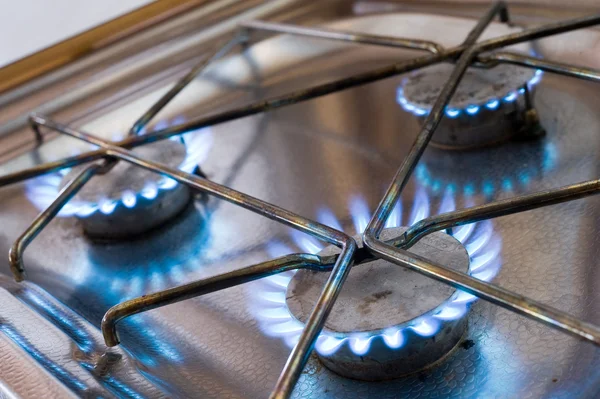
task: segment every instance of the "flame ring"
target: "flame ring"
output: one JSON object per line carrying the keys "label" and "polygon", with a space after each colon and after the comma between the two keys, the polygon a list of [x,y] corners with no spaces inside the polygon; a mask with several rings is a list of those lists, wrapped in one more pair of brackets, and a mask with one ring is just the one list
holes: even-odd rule
{"label": "flame ring", "polygon": [[[315,345],[317,352],[324,356],[332,355],[345,344],[357,355],[365,355],[369,350],[373,340],[380,339],[390,348],[397,349],[403,347],[405,332],[408,328],[421,336],[428,337],[438,333],[442,321],[455,320],[464,316],[477,297],[462,291],[456,291],[449,299],[434,309],[414,319],[376,334],[356,333],[341,338],[335,334],[326,330],[322,331]],[[286,304],[286,295],[287,287],[295,272],[291,271],[268,277],[257,281],[250,291],[251,302],[256,306],[251,307],[259,321],[260,328],[267,335],[282,338],[288,346],[293,347],[297,342],[305,325],[296,319],[289,310]],[[484,221],[455,228],[452,235],[465,246],[470,260],[469,275],[484,281],[489,281],[495,277],[501,266],[501,239],[494,233],[491,221]],[[351,200],[350,207],[356,231],[363,232],[370,217],[370,212],[364,199],[356,197]],[[423,189],[416,194],[408,225],[414,224],[429,215],[429,201]],[[300,248],[312,253],[317,253],[322,249],[316,240],[293,230],[292,238]],[[438,213],[450,212],[456,209],[452,190],[446,190]],[[324,209],[319,212],[318,219],[323,223],[341,230],[340,224],[331,211]],[[269,247],[270,255],[274,257],[281,256],[294,251],[281,242],[274,242]],[[386,227],[400,227],[402,213],[401,206],[397,205],[387,222]]]}
{"label": "flame ring", "polygon": [[[112,213],[120,206],[127,208],[132,208],[140,201],[151,201],[158,196],[160,191],[166,191],[174,189],[178,183],[171,178],[163,177],[158,184],[151,182],[146,184],[139,194],[131,191],[124,191],[120,199],[105,199],[96,203],[73,200],[69,201],[56,216],[63,217],[76,216],[80,218],[84,218],[98,212],[108,215]],[[210,128],[204,128],[178,136],[174,136],[170,139],[177,141],[183,138],[186,148],[186,157],[178,168],[183,171],[191,173],[197,165],[205,161],[213,144],[213,136]],[[65,168],[55,173],[39,176],[26,182],[26,197],[40,210],[46,209],[58,195],[61,182],[63,178],[72,168]],[[180,118],[175,118],[172,123],[160,122],[156,124],[155,129],[159,130],[168,126],[180,124],[185,121]],[[113,140],[120,140],[124,137],[124,133],[114,133]],[[90,145],[88,149],[93,151],[96,147]]]}

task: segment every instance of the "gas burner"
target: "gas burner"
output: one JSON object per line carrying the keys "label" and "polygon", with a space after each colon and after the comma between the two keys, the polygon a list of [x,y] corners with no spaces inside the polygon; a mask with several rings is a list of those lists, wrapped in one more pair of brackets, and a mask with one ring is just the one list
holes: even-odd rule
{"label": "gas burner", "polygon": [[[449,310],[445,309],[445,302],[456,297],[456,290],[422,275],[383,260],[375,260],[353,268],[325,324],[324,330],[341,342],[348,338],[348,344],[330,353],[318,351],[319,358],[329,369],[343,376],[355,379],[372,381],[390,379],[417,372],[441,360],[454,349],[463,336],[467,325],[466,317],[455,318],[455,313],[466,313],[466,308],[462,307]],[[326,273],[304,270],[300,270],[295,274],[287,288],[286,303],[295,320],[305,323],[328,277]],[[426,237],[409,250],[414,253],[464,273],[469,269],[469,256],[463,245],[456,239],[446,234],[438,232]],[[392,239],[401,235],[407,228],[401,227],[383,230],[382,239]],[[319,255],[329,255],[340,252],[338,248],[331,246],[321,251]],[[358,235],[355,239],[361,248],[361,239]],[[421,315],[437,316],[425,319]],[[375,339],[379,335],[384,339]]]}
{"label": "gas burner", "polygon": [[[62,209],[58,216],[74,216],[81,220],[86,235],[98,239],[116,239],[135,236],[165,223],[183,210],[191,198],[190,189],[172,179],[145,170],[124,162],[120,162],[104,175],[97,175]],[[204,161],[212,144],[212,133],[208,128],[168,140],[162,141],[135,148],[134,153],[141,157],[162,163],[190,173]],[[40,209],[45,209],[56,197],[61,189],[79,173],[84,166],[79,166],[71,169],[64,169],[57,173],[39,177],[28,182],[26,195]],[[113,140],[123,139],[123,134],[115,134]],[[167,124],[157,124],[157,128],[164,128]],[[178,120],[173,123],[182,122]]]}
{"label": "gas burner", "polygon": [[[536,112],[532,106],[533,91],[536,84],[541,80],[542,72],[510,65],[500,65],[490,69],[478,68],[468,69],[445,111],[445,115],[431,140],[432,144],[442,148],[455,149],[469,149],[498,143],[514,137],[528,138],[541,136],[544,132],[539,123]],[[398,90],[398,101],[403,108],[416,116],[420,122],[424,121],[454,68],[453,64],[438,64],[420,70],[404,80]]]}
{"label": "gas burner", "polygon": [[[106,174],[97,176],[74,197],[74,201],[90,205],[79,210],[76,215],[81,220],[84,230],[90,237],[101,238],[120,238],[145,232],[163,223],[179,213],[189,202],[191,197],[189,189],[173,180],[121,161]],[[184,161],[186,149],[183,144],[171,140],[167,140],[138,148],[133,151],[139,156],[174,167],[178,166]],[[63,177],[60,188],[68,184],[86,166],[80,166],[74,168]]]}
{"label": "gas burner", "polygon": [[[448,355],[464,335],[467,324],[466,315],[470,304],[476,300],[475,296],[437,283],[416,273],[382,260],[375,260],[353,268],[315,346],[318,357],[331,370],[346,377],[363,380],[380,380],[394,378],[413,373],[436,364]],[[256,283],[261,285],[250,290],[255,313],[259,319],[262,330],[268,335],[280,337],[290,346],[295,345],[309,313],[329,274],[302,270],[297,272],[287,272],[265,278]],[[451,233],[437,232],[421,240],[410,251],[485,281],[490,281],[498,272],[501,266],[501,240],[494,234],[491,222],[487,221],[454,228]],[[391,239],[403,233],[402,219],[410,226],[430,215],[430,199],[423,189],[418,189],[406,218],[399,202],[395,207],[382,234],[383,239]],[[370,208],[362,197],[352,197],[349,205],[355,232],[361,234],[370,218]],[[309,236],[292,232],[292,238],[298,247],[309,253],[324,254],[340,251],[334,247],[323,247]],[[330,210],[321,208],[317,218],[320,222],[340,230],[342,224]],[[451,212],[456,208],[454,191],[446,190],[440,202],[439,213]],[[277,240],[268,247],[271,258],[298,251]],[[356,236],[357,245],[362,246],[361,238]]]}

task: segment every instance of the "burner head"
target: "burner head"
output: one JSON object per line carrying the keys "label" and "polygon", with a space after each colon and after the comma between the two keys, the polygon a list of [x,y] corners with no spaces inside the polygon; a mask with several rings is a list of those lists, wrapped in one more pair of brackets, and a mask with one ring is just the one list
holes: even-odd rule
{"label": "burner head", "polygon": [[[533,89],[541,78],[541,71],[509,65],[500,65],[490,69],[478,68],[469,68],[466,72],[445,111],[445,115],[432,138],[431,143],[441,148],[456,149],[474,148],[494,144],[518,136],[526,138],[542,135],[543,131],[539,124],[536,111],[532,107]],[[438,64],[419,70],[404,80],[398,91],[398,101],[404,109],[414,114],[422,124],[454,69],[453,64]]]}
{"label": "burner head", "polygon": [[[466,317],[449,318],[445,320],[432,319],[427,316],[439,311],[439,307],[455,293],[456,289],[381,259],[356,266],[351,271],[324,327],[325,331],[339,338],[348,338],[347,343],[329,355],[317,354],[326,367],[343,376],[355,379],[371,381],[390,379],[413,373],[431,366],[445,357],[455,348],[464,334],[467,324]],[[409,250],[414,253],[458,271],[467,273],[469,266],[469,255],[460,242],[441,231],[425,237]],[[328,277],[328,273],[300,270],[293,277],[287,289],[286,304],[295,318],[305,323]],[[381,238],[385,240],[400,236],[407,228],[400,227],[383,230]],[[339,252],[338,247],[327,247],[320,254],[330,254]],[[390,339],[386,340],[377,335],[390,333]]]}
{"label": "burner head", "polygon": [[[131,164],[121,160],[107,174],[94,176],[79,192],[72,201],[89,204],[89,214],[76,214],[83,224],[84,232],[93,238],[108,239],[117,239],[137,235],[156,227],[177,215],[189,203],[191,196],[189,188],[173,180]],[[181,165],[186,156],[185,144],[172,140],[164,140],[159,142],[137,147],[132,151],[138,156],[176,168]],[[77,166],[65,175],[61,183],[61,188],[79,173],[84,166]]]}

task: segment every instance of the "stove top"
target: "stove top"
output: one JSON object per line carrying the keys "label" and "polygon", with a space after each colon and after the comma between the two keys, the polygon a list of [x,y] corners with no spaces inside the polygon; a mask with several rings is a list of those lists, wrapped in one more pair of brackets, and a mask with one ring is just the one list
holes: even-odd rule
{"label": "stove top", "polygon": [[[245,21],[236,35],[221,35],[218,45],[181,82],[152,87],[69,123],[59,117],[33,113],[30,121],[43,140],[39,146],[0,165],[0,249],[11,254],[0,276],[1,332],[0,392],[10,397],[67,396],[133,397],[415,397],[597,397],[600,387],[599,366],[596,258],[599,202],[597,198],[598,120],[595,61],[590,46],[599,36],[591,27],[600,17],[579,18],[571,26],[549,21],[555,33],[575,28],[579,30],[533,42],[522,39],[541,23],[516,12],[509,27],[501,2],[490,9],[464,8],[465,17],[403,9],[398,4],[333,3],[318,10],[304,10],[304,19],[290,24]],[[418,88],[428,62],[439,66],[428,94],[407,91],[408,84]],[[489,92],[471,89],[503,73],[511,76]],[[473,35],[468,33],[497,14],[504,19]],[[511,46],[496,51],[494,38],[510,34]],[[251,18],[268,20],[273,10],[254,10]],[[93,161],[82,166],[56,163],[64,158]],[[452,103],[448,101],[461,72],[467,72]],[[282,7],[300,13],[298,4]]]}

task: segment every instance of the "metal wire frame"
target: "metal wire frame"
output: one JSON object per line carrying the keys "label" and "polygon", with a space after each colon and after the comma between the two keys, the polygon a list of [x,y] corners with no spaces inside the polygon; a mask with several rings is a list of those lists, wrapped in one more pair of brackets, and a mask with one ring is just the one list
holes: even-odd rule
{"label": "metal wire frame", "polygon": [[[33,116],[35,123],[63,134],[83,140],[101,147],[105,158],[125,161],[146,169],[169,177],[194,189],[199,190],[316,237],[340,248],[341,252],[321,293],[309,317],[298,342],[289,356],[281,376],[297,376],[289,390],[282,393],[287,397],[307,361],[316,340],[350,270],[356,245],[354,239],[344,233],[281,208],[198,176],[181,171],[156,162],[143,159],[129,151],[99,138],[39,116]],[[272,263],[253,266],[249,269],[242,269],[238,284],[245,278],[249,281],[275,272],[283,268],[287,270],[281,259]],[[119,312],[113,313],[109,311],[103,322],[103,331],[109,338],[105,341],[109,346],[118,344],[118,337],[112,335],[116,321],[113,317],[119,316]],[[318,258],[311,258],[312,263],[297,263],[287,267],[309,267]],[[224,282],[220,280],[209,286],[199,284],[204,289],[217,287]],[[181,295],[181,289],[167,295],[167,300],[175,295]],[[43,227],[48,222],[36,224]],[[157,293],[157,297],[162,297],[163,293]],[[153,303],[146,304],[152,308]],[[39,230],[38,226],[32,228]],[[232,282],[230,277],[227,281]]]}
{"label": "metal wire frame", "polygon": [[[497,2],[477,25],[463,45],[447,50],[430,46],[431,55],[348,78],[288,94],[167,129],[160,130],[144,136],[133,136],[112,145],[85,133],[79,132],[41,117],[32,117],[32,123],[35,128],[42,125],[99,145],[102,149],[1,177],[0,186],[59,169],[103,158],[120,159],[171,177],[180,182],[205,191],[322,238],[315,230],[322,226],[304,218],[304,225],[298,225],[296,220],[282,220],[280,212],[290,216],[289,212],[208,181],[137,157],[119,146],[130,148],[190,131],[202,127],[265,111],[409,71],[443,61],[458,61],[453,78],[441,94],[449,98],[468,65],[491,66],[504,62],[534,67],[569,76],[598,80],[600,75],[597,71],[508,53],[497,53],[485,56],[480,53],[504,46],[592,25],[600,22],[600,16],[589,17],[557,23],[486,41],[473,46],[477,37],[497,12],[507,21],[506,6]],[[137,312],[237,284],[280,271],[303,267],[319,270],[331,270],[331,261],[337,261],[332,274],[298,344],[292,352],[273,393],[273,397],[286,397],[290,395],[328,312],[348,270],[353,255],[347,248],[355,243],[350,239],[337,258],[326,259],[298,253],[294,258],[285,257],[216,277],[212,281],[204,280],[158,293],[147,302],[134,300],[118,305],[105,316],[103,332],[109,336],[115,332],[114,323],[137,307]],[[459,211],[444,215],[447,219],[430,222],[428,226],[421,226],[427,233],[447,225],[467,223],[484,215],[496,215],[516,212],[533,208],[533,201],[546,198],[548,204],[568,200],[597,192],[597,187],[566,190],[561,197],[552,192],[533,198],[517,197],[512,204],[487,204],[491,207],[459,215]],[[551,308],[539,308],[524,313],[519,299],[531,308],[533,301],[512,294],[502,303],[498,294],[508,292],[485,283],[482,290],[477,281],[465,275],[472,285],[450,282],[450,284],[538,320],[547,321],[557,319]],[[379,242],[372,233],[382,217],[387,218],[385,206],[380,205],[365,234],[365,241],[372,237],[369,247],[375,255],[421,272],[448,283],[449,278],[430,272],[443,266],[429,264],[427,260],[409,255],[399,250],[391,256],[376,245],[393,245]],[[65,187],[55,202],[39,216],[27,232],[16,241],[26,243],[20,247],[13,246],[11,259],[18,260],[26,246],[89,178],[95,173],[91,167],[74,179],[72,186]],[[385,38],[363,35],[359,38],[348,36],[347,32],[338,37],[324,30],[322,38],[383,45],[396,45]],[[403,165],[415,164],[428,140],[425,134],[425,140],[418,141]],[[442,115],[438,115],[425,125],[429,138]],[[576,334],[598,344],[595,326],[587,336],[580,331]],[[422,236],[414,227],[413,232],[417,237],[397,245],[408,245]],[[370,256],[360,251],[353,258],[364,260]],[[177,85],[166,94],[180,91],[185,85]],[[570,327],[580,321],[570,318],[565,324]],[[408,48],[427,48],[417,41]],[[394,199],[389,190],[382,204]],[[398,39],[398,47],[406,47],[405,39]],[[447,102],[439,100],[436,106],[443,108]],[[497,297],[489,294],[487,285]],[[586,187],[595,182],[581,183]],[[348,239],[343,233],[333,231]],[[191,72],[183,80],[190,78]],[[167,100],[154,114],[168,102]]]}
{"label": "metal wire frame", "polygon": [[104,316],[102,322],[102,332],[107,345],[114,346],[120,344],[116,328],[116,323],[125,318],[135,314],[182,301],[273,275],[279,273],[292,270],[305,269],[319,271],[332,271],[331,265],[325,265],[318,255],[306,254],[293,254],[278,258],[212,277],[200,280],[126,301],[112,307]]}
{"label": "metal wire frame", "polygon": [[[286,32],[299,35],[319,37],[320,38],[396,47],[427,50],[433,53],[438,53],[444,48],[432,42],[415,39],[409,39],[386,37],[349,32],[344,32],[298,27],[291,25],[277,24],[256,21],[242,24],[233,37],[222,44],[217,46],[160,98],[134,123],[129,132],[130,137],[140,133],[144,128],[176,95],[211,63],[229,53],[237,44],[248,44],[250,30],[261,30],[279,32]],[[95,167],[88,172],[83,172],[63,189],[51,207],[47,211],[40,214],[32,224],[32,228],[24,233],[14,244],[9,253],[9,261],[16,280],[21,281],[25,276],[24,266],[22,261],[24,250],[40,231],[79,190],[95,173]],[[499,2],[494,5],[489,14],[489,18],[482,24],[478,24],[469,35],[473,37],[479,35],[489,20],[495,13],[500,12],[502,21],[508,22],[508,13],[504,3]],[[39,120],[35,115],[30,118],[30,123],[38,139],[42,138]],[[103,167],[104,174],[117,162],[114,160]],[[97,151],[90,153],[93,157],[101,154]],[[9,175],[6,184],[11,183]],[[53,167],[56,163],[46,164]],[[84,156],[82,159],[90,160]]]}
{"label": "metal wire frame", "polygon": [[40,213],[25,232],[20,236],[16,240],[9,250],[9,265],[16,281],[21,282],[27,277],[23,263],[23,255],[26,248],[35,238],[60,211],[64,205],[76,195],[79,191],[92,177],[100,172],[105,172],[115,162],[106,160],[103,165],[97,163],[93,163],[87,166],[70,181],[59,193],[56,199],[51,203],[49,207]]}
{"label": "metal wire frame", "polygon": [[[425,121],[409,153],[398,170],[384,197],[379,204],[362,236],[364,244],[374,255],[477,296],[498,305],[600,346],[600,327],[580,320],[566,313],[525,297],[438,264],[406,251],[411,244],[420,237],[439,228],[468,223],[472,221],[518,212],[597,193],[599,184],[595,181],[514,199],[492,203],[482,207],[476,207],[440,216],[434,220],[424,221],[411,232],[396,243],[399,248],[378,239],[385,224],[425,149],[443,117],[444,111],[468,67],[476,58],[478,54],[488,50],[488,46],[483,42],[471,46],[461,54],[452,73],[441,91]],[[511,59],[499,57],[498,60]]]}
{"label": "metal wire frame", "polygon": [[301,36],[362,44],[374,45],[388,47],[422,50],[435,54],[443,53],[444,49],[442,46],[434,42],[420,39],[411,39],[388,36],[376,35],[345,31],[300,26],[288,24],[259,21],[248,21],[240,23],[242,27],[255,30],[291,34],[297,36]]}
{"label": "metal wire frame", "polygon": [[134,123],[128,134],[132,136],[138,135],[153,118],[178,94],[197,76],[205,70],[208,65],[228,54],[234,48],[238,45],[245,45],[248,41],[248,37],[246,29],[240,29],[234,34],[232,38],[223,43],[217,45],[196,65],[184,76],[179,80],[157,101],[141,116]]}
{"label": "metal wire frame", "polygon": [[[188,122],[142,135],[132,135],[114,144],[124,148],[132,148],[213,125],[272,110],[336,92],[408,72],[443,61],[453,61],[468,48],[464,44],[439,53],[393,64],[385,67],[274,97],[220,113],[192,120]],[[483,51],[490,51],[501,47],[562,33],[595,25],[600,23],[600,14],[550,24],[537,28],[499,37],[480,43]],[[551,61],[542,60],[511,53],[500,53],[506,55],[495,60],[493,55],[479,54],[475,65],[492,66],[498,63],[509,63],[538,68],[550,72],[572,77],[600,80],[600,71]],[[0,187],[65,168],[74,166],[102,158],[103,151],[97,150],[40,165],[20,171],[0,176]],[[426,46],[423,41],[415,46],[406,43],[419,42],[412,39],[397,38],[395,47],[416,49]],[[352,40],[352,37],[341,38],[333,38],[324,33],[322,38],[327,39],[373,44],[382,44],[365,38],[360,41]],[[314,37],[318,37],[319,29],[313,29]],[[32,126],[36,130],[35,122]]]}

